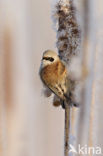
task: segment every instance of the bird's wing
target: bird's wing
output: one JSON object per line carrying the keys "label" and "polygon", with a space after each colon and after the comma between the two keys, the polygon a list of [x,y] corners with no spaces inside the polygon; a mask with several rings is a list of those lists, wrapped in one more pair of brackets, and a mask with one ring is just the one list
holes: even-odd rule
{"label": "bird's wing", "polygon": [[51,85],[52,84],[48,85],[48,86],[54,94],[58,96],[59,98],[64,100],[65,99],[63,90],[62,89],[59,84]]}
{"label": "bird's wing", "polygon": [[63,62],[62,61],[59,65],[58,69],[59,75],[64,75],[66,71],[66,70],[65,66]]}

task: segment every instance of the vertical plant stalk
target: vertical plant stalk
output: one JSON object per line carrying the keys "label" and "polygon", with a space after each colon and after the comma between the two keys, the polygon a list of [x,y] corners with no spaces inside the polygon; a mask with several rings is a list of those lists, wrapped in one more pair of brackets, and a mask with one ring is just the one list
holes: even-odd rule
{"label": "vertical plant stalk", "polygon": [[63,139],[65,139],[64,148],[64,156],[69,156],[69,141],[70,127],[70,106],[67,104],[65,104],[66,108],[65,106],[65,129],[64,134],[65,138]]}
{"label": "vertical plant stalk", "polygon": [[[80,30],[75,16],[76,14],[76,10],[73,4],[73,0],[59,0],[59,1],[56,6],[56,11],[54,15],[54,17],[57,21],[57,27],[58,25],[57,32],[57,43],[56,43],[58,50],[59,55],[61,59],[65,62],[69,69],[69,66],[71,62],[73,57],[77,55],[80,50]],[[65,124],[64,135],[65,139],[64,148],[64,156],[69,156],[69,146],[70,142],[69,138],[70,132],[70,120],[71,122],[70,115],[70,104],[72,103],[65,103]],[[71,91],[72,97],[73,99],[73,94],[75,87],[75,80],[71,82],[73,83],[72,85],[74,86]],[[69,96],[69,93],[68,94]]]}

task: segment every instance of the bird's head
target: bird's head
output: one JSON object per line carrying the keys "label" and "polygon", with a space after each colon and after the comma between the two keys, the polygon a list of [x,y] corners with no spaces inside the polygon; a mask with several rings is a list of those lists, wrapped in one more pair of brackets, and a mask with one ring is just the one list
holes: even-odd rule
{"label": "bird's head", "polygon": [[46,67],[44,66],[50,65],[56,62],[57,61],[59,61],[59,57],[56,52],[55,52],[51,50],[48,50],[44,52],[43,55],[41,65],[41,67]]}

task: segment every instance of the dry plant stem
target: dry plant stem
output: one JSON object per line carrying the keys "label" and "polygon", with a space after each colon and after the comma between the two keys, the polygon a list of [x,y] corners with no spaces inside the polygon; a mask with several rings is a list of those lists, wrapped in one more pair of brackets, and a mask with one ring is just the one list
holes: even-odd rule
{"label": "dry plant stem", "polygon": [[69,156],[69,141],[70,127],[70,106],[67,104],[65,104],[65,130],[64,134],[65,138],[63,139],[65,139],[64,150],[64,156]]}

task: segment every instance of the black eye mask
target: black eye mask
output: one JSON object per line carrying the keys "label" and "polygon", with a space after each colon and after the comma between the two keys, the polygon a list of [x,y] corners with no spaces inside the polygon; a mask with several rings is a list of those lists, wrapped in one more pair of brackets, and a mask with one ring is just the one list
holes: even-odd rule
{"label": "black eye mask", "polygon": [[43,57],[43,60],[47,60],[51,62],[55,61],[54,60],[54,58],[50,57]]}

